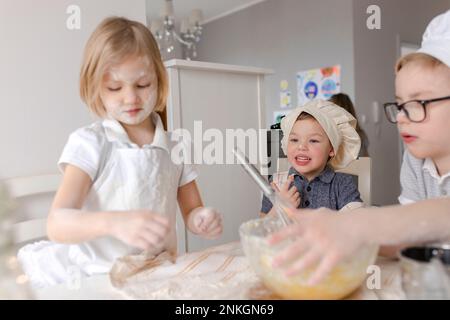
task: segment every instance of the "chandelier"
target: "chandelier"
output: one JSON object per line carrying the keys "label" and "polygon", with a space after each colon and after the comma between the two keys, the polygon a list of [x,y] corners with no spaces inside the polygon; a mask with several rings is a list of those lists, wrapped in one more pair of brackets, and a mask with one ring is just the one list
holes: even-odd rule
{"label": "chandelier", "polygon": [[160,19],[156,19],[151,22],[151,31],[158,43],[162,55],[173,53],[175,49],[175,44],[180,43],[182,50],[184,59],[191,60],[197,57],[196,45],[200,40],[202,33],[202,28],[201,23],[203,19],[203,12],[199,9],[194,9],[189,16],[182,19],[179,25],[179,32],[177,32],[175,24],[174,9],[172,0],[165,0]]}

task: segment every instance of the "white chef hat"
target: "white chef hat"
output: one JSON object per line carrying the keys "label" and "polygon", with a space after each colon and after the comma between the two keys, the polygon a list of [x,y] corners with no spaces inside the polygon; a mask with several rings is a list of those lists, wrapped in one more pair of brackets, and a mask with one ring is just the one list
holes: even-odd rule
{"label": "white chef hat", "polygon": [[446,12],[437,16],[429,23],[423,36],[421,48],[417,51],[419,52],[427,54],[436,58],[443,62],[445,64],[450,67],[450,10]]}
{"label": "white chef hat", "polygon": [[307,113],[314,117],[322,127],[326,133],[334,150],[335,156],[328,163],[336,170],[344,168],[357,158],[361,147],[361,140],[355,128],[357,121],[348,111],[329,101],[321,100],[313,100],[302,106],[295,109],[281,120],[281,128],[283,132],[282,144],[282,148],[285,154],[287,154],[287,146],[289,136],[294,125],[301,113]]}

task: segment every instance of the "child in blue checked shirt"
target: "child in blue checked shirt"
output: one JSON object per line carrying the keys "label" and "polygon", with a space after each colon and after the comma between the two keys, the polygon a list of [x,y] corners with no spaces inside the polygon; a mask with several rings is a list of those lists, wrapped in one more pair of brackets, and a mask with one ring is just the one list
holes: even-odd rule
{"label": "child in blue checked shirt", "polygon": [[[320,100],[314,100],[294,110],[282,120],[281,127],[283,132],[282,147],[291,166],[288,172],[281,172],[274,174],[272,184],[273,188],[279,191],[282,198],[296,208],[317,208],[324,207],[336,210],[345,210],[362,206],[362,201],[353,177],[349,174],[337,173],[333,170],[344,168],[357,158],[361,144],[359,136],[355,129],[356,119],[347,111],[331,102]],[[268,198],[264,197],[262,201],[262,214],[273,214],[272,204]]]}

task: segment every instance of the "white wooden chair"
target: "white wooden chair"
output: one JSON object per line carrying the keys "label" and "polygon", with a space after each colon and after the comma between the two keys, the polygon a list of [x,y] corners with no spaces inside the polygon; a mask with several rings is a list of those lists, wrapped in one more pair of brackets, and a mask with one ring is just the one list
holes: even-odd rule
{"label": "white wooden chair", "polygon": [[[23,201],[27,197],[44,194],[55,193],[59,186],[62,176],[59,174],[49,174],[47,175],[43,175],[22,177],[12,178],[1,181],[6,187],[11,197],[17,202]],[[17,222],[13,226],[13,234],[16,245],[24,244],[39,239],[46,238],[46,218],[38,218]]]}
{"label": "white wooden chair", "polygon": [[[360,193],[362,199],[365,206],[371,206],[371,157],[360,157],[345,168],[336,171],[357,176],[358,180],[358,189]],[[277,165],[278,172],[289,171],[290,165],[286,158],[279,158]]]}

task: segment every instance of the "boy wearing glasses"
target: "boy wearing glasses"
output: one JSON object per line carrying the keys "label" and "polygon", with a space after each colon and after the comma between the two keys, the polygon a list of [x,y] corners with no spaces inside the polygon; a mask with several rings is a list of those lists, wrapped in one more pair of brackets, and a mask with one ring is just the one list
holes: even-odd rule
{"label": "boy wearing glasses", "polygon": [[[397,123],[400,135],[406,146],[401,169],[400,179],[402,190],[398,199],[401,204],[409,204],[422,200],[450,196],[450,27],[450,11],[433,20],[428,27],[423,37],[422,47],[418,52],[409,54],[401,58],[396,65],[396,102],[383,105],[388,120],[393,123]],[[382,247],[380,253],[387,256],[394,256],[401,247],[395,246],[391,247]]]}
{"label": "boy wearing glasses", "polygon": [[[385,104],[385,110],[388,120],[397,124],[401,136],[407,148],[404,155],[400,178],[402,191],[398,201],[403,205],[421,200],[450,195],[450,53],[450,29],[440,29],[446,33],[432,34],[432,23],[424,36],[422,47],[419,52],[410,54],[400,59],[396,66],[396,96],[397,102]],[[441,18],[450,21],[450,13]]]}

